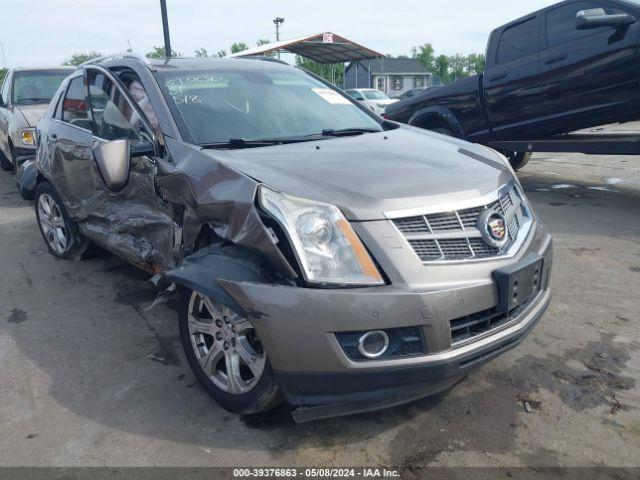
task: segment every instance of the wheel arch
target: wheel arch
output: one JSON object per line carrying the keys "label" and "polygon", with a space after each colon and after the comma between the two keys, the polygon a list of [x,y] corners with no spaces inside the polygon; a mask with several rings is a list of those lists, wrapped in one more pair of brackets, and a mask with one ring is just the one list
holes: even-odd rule
{"label": "wheel arch", "polygon": [[427,129],[439,127],[442,128],[446,128],[452,132],[457,137],[465,140],[466,136],[459,121],[449,108],[438,106],[434,107],[428,107],[420,109],[413,114],[409,120],[408,124],[417,127]]}
{"label": "wheel arch", "polygon": [[166,282],[175,283],[178,287],[197,291],[208,296],[213,300],[232,309],[247,318],[255,318],[260,316],[259,312],[249,311],[241,306],[227,291],[224,287],[224,281],[239,282],[270,283],[268,271],[268,267],[260,256],[246,249],[232,244],[222,245],[218,244],[206,247],[185,258],[177,267],[164,273],[163,277]]}

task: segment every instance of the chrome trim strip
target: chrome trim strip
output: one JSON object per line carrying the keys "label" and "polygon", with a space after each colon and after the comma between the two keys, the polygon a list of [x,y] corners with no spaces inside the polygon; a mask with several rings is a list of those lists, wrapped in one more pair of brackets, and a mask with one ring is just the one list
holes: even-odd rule
{"label": "chrome trim strip", "polygon": [[494,191],[485,195],[462,201],[443,203],[427,207],[418,207],[410,209],[389,211],[382,212],[386,219],[392,220],[410,217],[414,217],[440,213],[452,212],[465,209],[486,206],[492,203],[500,198],[500,193],[506,189],[511,189],[517,186],[516,180],[512,180]]}

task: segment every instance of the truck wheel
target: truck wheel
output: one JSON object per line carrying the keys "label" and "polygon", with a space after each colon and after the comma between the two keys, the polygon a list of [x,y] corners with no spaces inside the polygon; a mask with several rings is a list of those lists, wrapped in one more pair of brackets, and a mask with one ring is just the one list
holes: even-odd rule
{"label": "truck wheel", "polygon": [[205,390],[224,408],[234,413],[245,414],[256,414],[270,410],[281,404],[283,400],[266,353],[251,322],[233,310],[216,302],[205,295],[183,287],[180,292],[179,323],[180,334],[186,358],[194,374]]}
{"label": "truck wheel", "polygon": [[510,163],[514,170],[518,170],[522,168],[527,165],[530,160],[532,156],[532,152],[510,152],[506,155]]}
{"label": "truck wheel", "polygon": [[36,216],[41,233],[50,253],[58,258],[72,259],[86,249],[87,242],[78,231],[77,226],[70,217],[66,210],[62,201],[52,185],[47,182],[42,182],[37,187],[34,193]]}

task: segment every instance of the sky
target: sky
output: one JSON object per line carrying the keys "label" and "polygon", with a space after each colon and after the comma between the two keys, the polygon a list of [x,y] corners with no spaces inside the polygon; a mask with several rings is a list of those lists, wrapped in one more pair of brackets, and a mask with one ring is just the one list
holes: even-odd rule
{"label": "sky", "polygon": [[[548,0],[371,0],[324,0],[320,1],[296,0],[167,0],[172,48],[186,56],[194,56],[194,50],[203,47],[211,54],[223,49],[227,51],[233,42],[244,42],[253,47],[258,39],[275,40],[274,17],[285,17],[280,39],[292,38],[309,34],[331,31],[379,52],[393,55],[410,54],[411,47],[431,42],[437,54],[483,53],[488,35],[493,28],[555,2]],[[29,2],[14,0],[0,0],[2,21],[0,40],[4,54],[0,50],[0,66],[56,66],[75,53],[93,50],[106,54],[126,51],[129,40],[135,52],[143,54],[163,44],[159,0],[33,0]]]}

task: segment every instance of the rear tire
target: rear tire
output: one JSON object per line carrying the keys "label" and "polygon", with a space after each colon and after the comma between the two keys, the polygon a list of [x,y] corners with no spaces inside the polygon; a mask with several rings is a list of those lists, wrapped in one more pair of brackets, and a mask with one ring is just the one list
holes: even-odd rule
{"label": "rear tire", "polygon": [[511,165],[514,170],[518,170],[522,168],[528,164],[532,157],[532,152],[507,152],[506,155]]}
{"label": "rear tire", "polygon": [[50,253],[58,258],[71,259],[79,258],[87,247],[88,242],[79,232],[77,226],[70,217],[59,195],[50,183],[45,181],[37,186],[34,193],[36,216],[41,233]]}
{"label": "rear tire", "polygon": [[223,408],[234,413],[249,415],[263,413],[276,407],[284,401],[275,379],[273,371],[266,354],[250,322],[229,308],[216,303],[213,299],[189,289],[180,288],[179,329],[185,355],[192,371],[206,392],[214,398]]}

